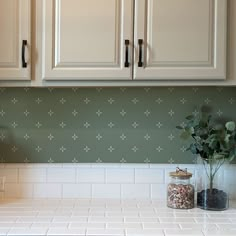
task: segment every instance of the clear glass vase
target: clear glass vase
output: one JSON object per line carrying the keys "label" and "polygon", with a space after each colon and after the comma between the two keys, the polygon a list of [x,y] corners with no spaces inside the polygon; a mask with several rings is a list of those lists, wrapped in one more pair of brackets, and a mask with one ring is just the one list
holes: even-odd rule
{"label": "clear glass vase", "polygon": [[227,179],[227,173],[226,169],[227,169],[229,165],[229,161],[226,159],[215,159],[211,158],[207,159],[199,157],[197,163],[198,163],[197,168],[197,183],[196,181],[197,187],[197,207],[202,209],[209,210],[220,211],[228,209],[229,205],[229,187]]}

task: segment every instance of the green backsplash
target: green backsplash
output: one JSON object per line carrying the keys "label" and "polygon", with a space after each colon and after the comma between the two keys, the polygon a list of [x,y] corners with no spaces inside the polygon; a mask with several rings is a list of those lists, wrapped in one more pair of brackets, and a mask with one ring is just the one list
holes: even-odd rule
{"label": "green backsplash", "polygon": [[187,143],[179,139],[179,131],[174,127],[184,121],[184,117],[192,112],[202,104],[207,104],[213,107],[213,111],[216,116],[222,116],[236,120],[236,88],[190,88],[185,88],[62,88],[53,89],[43,88],[0,88],[0,162],[19,163],[29,162],[36,163],[53,162],[57,163],[88,162],[95,162],[118,163],[122,162],[133,163],[192,163],[193,157],[191,153],[185,151]]}

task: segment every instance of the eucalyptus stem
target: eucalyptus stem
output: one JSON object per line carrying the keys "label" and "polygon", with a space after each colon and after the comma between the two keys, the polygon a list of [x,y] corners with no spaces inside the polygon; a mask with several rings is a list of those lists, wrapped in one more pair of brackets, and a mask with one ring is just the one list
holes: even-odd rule
{"label": "eucalyptus stem", "polygon": [[209,162],[210,172],[209,174],[210,178],[210,193],[212,193],[213,187],[213,183],[214,175],[212,174],[213,170],[213,165],[212,160],[211,158]]}
{"label": "eucalyptus stem", "polygon": [[203,165],[207,176],[210,181],[210,178],[208,174],[208,172],[206,166],[205,160],[202,159]]}
{"label": "eucalyptus stem", "polygon": [[206,163],[204,161],[204,168],[206,172],[206,174],[209,180],[209,186],[210,192],[211,194],[213,190],[214,180],[215,176],[221,167],[225,162],[225,159],[221,160],[218,160],[216,168],[214,170],[213,164],[214,166],[214,161],[213,159],[209,159],[209,173],[208,175],[208,171],[206,167]]}
{"label": "eucalyptus stem", "polygon": [[221,162],[219,159],[217,167],[216,166],[215,170],[213,174],[213,178],[214,178],[216,174],[221,167],[225,162],[225,160],[224,158]]}

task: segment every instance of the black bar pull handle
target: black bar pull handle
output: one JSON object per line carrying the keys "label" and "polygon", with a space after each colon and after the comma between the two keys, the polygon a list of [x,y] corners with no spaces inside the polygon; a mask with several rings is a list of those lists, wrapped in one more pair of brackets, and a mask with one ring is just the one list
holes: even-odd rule
{"label": "black bar pull handle", "polygon": [[21,54],[22,60],[22,68],[27,68],[27,63],[25,59],[25,49],[27,45],[27,40],[22,40],[22,52],[21,50],[22,56]]}
{"label": "black bar pull handle", "polygon": [[139,56],[138,67],[143,67],[143,61],[142,63],[143,54],[142,49],[143,43],[143,39],[139,39],[138,41],[139,49]]}
{"label": "black bar pull handle", "polygon": [[125,58],[124,67],[129,67],[130,66],[129,59],[129,40],[125,40]]}

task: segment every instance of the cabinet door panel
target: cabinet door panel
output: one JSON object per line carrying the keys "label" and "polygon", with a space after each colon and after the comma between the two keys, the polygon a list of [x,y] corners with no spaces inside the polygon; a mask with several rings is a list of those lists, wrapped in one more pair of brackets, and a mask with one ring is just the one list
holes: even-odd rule
{"label": "cabinet door panel", "polygon": [[136,79],[194,79],[225,79],[226,75],[226,0],[174,0],[137,0],[136,8],[135,43],[136,47],[138,38],[144,39],[144,67],[140,68],[135,63],[135,68],[134,75]]}
{"label": "cabinet door panel", "polygon": [[[132,0],[45,0],[44,5],[45,13],[44,36],[45,44],[43,48],[45,49],[43,61],[44,66],[43,71],[43,78],[47,80],[69,80],[108,79],[112,78],[123,79],[129,79],[131,75],[131,68],[124,67],[125,47],[124,43],[127,38],[132,44]],[[131,54],[131,45],[129,48],[129,63],[132,59]]]}
{"label": "cabinet door panel", "polygon": [[[21,52],[22,48],[22,41],[27,39],[27,44],[30,45],[30,0],[0,0],[0,33],[1,31],[0,40],[0,80],[30,80],[30,68],[29,61],[27,61],[28,65],[27,68],[22,68]],[[28,51],[30,46],[26,46],[26,55]]]}

